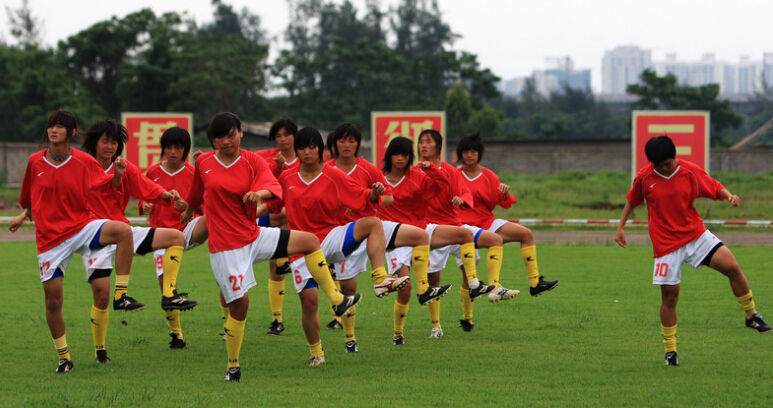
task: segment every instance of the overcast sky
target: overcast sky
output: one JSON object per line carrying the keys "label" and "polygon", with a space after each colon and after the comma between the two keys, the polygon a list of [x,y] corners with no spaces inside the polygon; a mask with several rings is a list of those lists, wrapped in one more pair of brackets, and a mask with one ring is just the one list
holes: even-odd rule
{"label": "overcast sky", "polygon": [[[676,53],[679,60],[697,60],[705,53],[715,53],[718,60],[736,62],[744,55],[760,61],[764,52],[773,52],[773,0],[712,1],[684,0],[596,0],[580,1],[558,0],[437,0],[443,15],[454,31],[462,36],[455,44],[455,48],[477,54],[482,64],[504,79],[529,75],[534,69],[544,69],[546,57],[567,56],[572,58],[577,69],[591,68],[594,92],[600,91],[601,62],[604,52],[620,45],[635,45],[652,50],[654,60],[663,59],[666,53]],[[199,23],[211,21],[212,9],[210,0],[28,0],[34,15],[43,19],[45,27],[45,41],[49,46],[91,25],[115,15],[122,16],[148,6],[158,13],[167,11],[186,12]],[[288,8],[285,0],[223,0],[238,10],[245,6],[262,17],[262,27],[280,40],[288,21]],[[4,7],[19,8],[22,0],[0,0],[3,10],[0,26],[3,38],[10,40]],[[398,0],[381,0],[384,7],[397,4]],[[363,0],[353,0],[362,10]]]}

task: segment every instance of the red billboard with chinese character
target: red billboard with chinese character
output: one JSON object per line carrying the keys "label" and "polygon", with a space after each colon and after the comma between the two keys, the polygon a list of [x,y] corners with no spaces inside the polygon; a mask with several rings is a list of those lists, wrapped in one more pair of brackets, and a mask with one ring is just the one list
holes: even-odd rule
{"label": "red billboard with chinese character", "polygon": [[633,111],[632,124],[632,172],[634,177],[637,172],[648,164],[644,149],[645,145],[649,139],[662,135],[666,135],[673,140],[676,147],[677,158],[682,158],[694,163],[709,172],[710,134],[710,116],[708,111]]}
{"label": "red billboard with chinese character", "polygon": [[419,134],[426,129],[434,129],[440,132],[444,136],[443,140],[442,153],[441,158],[444,159],[446,150],[445,125],[445,112],[441,111],[425,111],[421,112],[371,112],[372,153],[372,161],[379,169],[383,168],[383,158],[386,148],[392,139],[399,136],[411,138],[414,142],[414,147],[416,147]]}
{"label": "red billboard with chinese character", "polygon": [[193,122],[191,113],[122,113],[122,122],[127,129],[128,141],[124,151],[126,159],[137,165],[144,173],[148,167],[160,161],[161,153],[160,138],[166,129],[176,126],[183,128],[192,133]]}

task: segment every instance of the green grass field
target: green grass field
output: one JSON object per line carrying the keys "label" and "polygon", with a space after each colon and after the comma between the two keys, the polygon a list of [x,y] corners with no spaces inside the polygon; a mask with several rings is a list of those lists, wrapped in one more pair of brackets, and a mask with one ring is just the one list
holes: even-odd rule
{"label": "green grass field", "polygon": [[[55,375],[56,355],[44,318],[43,294],[36,272],[35,248],[32,242],[0,243],[2,289],[0,293],[0,347],[4,350],[0,373],[0,405],[5,406],[323,406],[378,406],[401,407],[430,406],[766,406],[773,398],[769,385],[773,375],[773,337],[744,328],[743,315],[724,277],[711,270],[685,268],[679,314],[678,347],[681,367],[664,367],[658,316],[659,290],[650,283],[651,249],[640,245],[623,249],[612,246],[540,246],[538,255],[542,274],[562,281],[556,290],[536,298],[529,297],[526,277],[515,246],[506,246],[502,283],[523,292],[516,300],[493,305],[482,299],[475,303],[475,332],[465,333],[458,327],[460,274],[454,266],[445,270],[442,280],[455,286],[442,301],[441,319],[446,337],[429,340],[430,325],[427,311],[413,300],[406,325],[406,346],[391,345],[393,295],[385,299],[375,299],[365,276],[359,282],[364,296],[357,316],[358,355],[346,355],[342,331],[321,331],[328,364],[315,368],[307,367],[308,352],[300,325],[299,303],[288,279],[284,313],[287,330],[278,338],[264,334],[271,319],[266,293],[267,266],[256,266],[259,285],[250,291],[251,305],[241,357],[243,380],[238,385],[224,382],[226,359],[217,293],[205,247],[186,252],[178,286],[200,302],[198,307],[181,315],[188,348],[170,351],[166,325],[159,305],[160,297],[150,257],[135,258],[129,293],[150,306],[144,311],[123,316],[111,311],[107,345],[112,361],[105,365],[94,363],[89,321],[91,296],[78,255],[74,257],[65,280],[65,317],[75,370],[67,375]],[[773,258],[768,247],[734,247],[734,251],[752,285],[759,309],[773,321]],[[323,325],[329,320],[329,313],[320,312]]]}

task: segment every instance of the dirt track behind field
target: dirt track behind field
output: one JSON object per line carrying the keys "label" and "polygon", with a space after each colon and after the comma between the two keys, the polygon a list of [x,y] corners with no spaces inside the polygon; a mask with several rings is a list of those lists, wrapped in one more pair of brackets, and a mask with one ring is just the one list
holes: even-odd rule
{"label": "dirt track behind field", "polygon": [[[535,239],[538,244],[591,244],[595,245],[614,244],[615,229],[607,231],[534,231]],[[743,232],[723,231],[717,234],[722,241],[728,245],[754,245],[773,246],[773,230],[769,231],[767,229],[763,232]],[[34,230],[20,230],[15,233],[10,233],[4,226],[0,231],[0,242],[15,241],[34,241]],[[650,240],[646,231],[626,231],[626,237],[629,244],[650,245]]]}

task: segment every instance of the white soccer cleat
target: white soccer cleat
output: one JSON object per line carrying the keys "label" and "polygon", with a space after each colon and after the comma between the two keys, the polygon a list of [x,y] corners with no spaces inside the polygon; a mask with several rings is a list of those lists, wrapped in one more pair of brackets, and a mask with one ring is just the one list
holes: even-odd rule
{"label": "white soccer cleat", "polygon": [[388,275],[382,282],[378,284],[374,284],[374,291],[376,296],[380,298],[385,296],[392,292],[396,291],[402,288],[407,285],[410,278],[407,276],[400,277],[393,275]]}
{"label": "white soccer cleat", "polygon": [[439,338],[443,337],[444,334],[442,328],[440,327],[433,327],[429,336],[429,338]]}
{"label": "white soccer cleat", "polygon": [[508,300],[513,298],[517,296],[520,292],[519,290],[511,290],[501,286],[500,287],[492,291],[488,294],[488,300],[493,303],[496,303],[502,300]]}
{"label": "white soccer cleat", "polygon": [[325,357],[323,356],[311,356],[309,360],[309,365],[313,367],[325,364]]}

